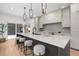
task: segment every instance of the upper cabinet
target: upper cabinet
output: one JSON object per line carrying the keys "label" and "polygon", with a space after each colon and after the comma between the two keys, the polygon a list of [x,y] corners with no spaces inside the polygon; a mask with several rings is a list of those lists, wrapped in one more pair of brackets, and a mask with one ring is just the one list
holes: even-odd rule
{"label": "upper cabinet", "polygon": [[71,17],[71,14],[70,7],[67,7],[61,10],[62,16],[61,14],[62,26],[65,27],[70,27],[70,23],[71,19],[70,21]]}
{"label": "upper cabinet", "polygon": [[63,27],[70,27],[70,20],[71,22],[70,18],[71,20],[71,15],[70,6],[57,10],[54,11],[46,14],[40,17],[39,21],[40,25],[40,28],[43,28],[43,24],[45,24],[56,23],[61,22]]}
{"label": "upper cabinet", "polygon": [[52,23],[62,22],[61,21],[61,12],[62,11],[58,10],[52,13],[50,13],[45,16],[45,20],[43,24]]}
{"label": "upper cabinet", "polygon": [[56,10],[56,11],[49,13],[45,15],[41,16],[39,20],[40,20],[40,27],[44,27],[41,25],[45,24],[54,23],[61,22],[61,10]]}

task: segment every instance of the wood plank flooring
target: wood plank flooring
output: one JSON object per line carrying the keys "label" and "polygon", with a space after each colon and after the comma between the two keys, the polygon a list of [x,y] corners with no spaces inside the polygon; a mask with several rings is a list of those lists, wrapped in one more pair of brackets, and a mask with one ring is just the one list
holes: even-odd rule
{"label": "wood plank flooring", "polygon": [[[24,55],[19,49],[18,51],[18,47],[17,47],[15,39],[8,39],[6,42],[2,43],[0,43],[0,56],[24,56]],[[79,51],[78,51],[71,49],[70,50],[70,55],[73,56],[79,56]]]}
{"label": "wood plank flooring", "polygon": [[70,55],[73,56],[79,56],[79,51],[72,49],[70,49]]}
{"label": "wood plank flooring", "polygon": [[15,44],[15,40],[14,39],[10,39],[5,42],[3,43],[0,43],[0,56],[21,56],[22,55],[20,51],[18,49],[17,45]]}

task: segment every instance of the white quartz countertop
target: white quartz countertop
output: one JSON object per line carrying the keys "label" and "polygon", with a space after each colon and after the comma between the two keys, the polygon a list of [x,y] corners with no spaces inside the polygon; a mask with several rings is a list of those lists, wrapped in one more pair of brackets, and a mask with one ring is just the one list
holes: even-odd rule
{"label": "white quartz countertop", "polygon": [[36,40],[46,43],[56,46],[61,48],[65,48],[70,39],[70,36],[60,35],[52,35],[48,36],[42,35],[37,35],[29,34],[21,33],[17,33],[24,36],[29,37]]}

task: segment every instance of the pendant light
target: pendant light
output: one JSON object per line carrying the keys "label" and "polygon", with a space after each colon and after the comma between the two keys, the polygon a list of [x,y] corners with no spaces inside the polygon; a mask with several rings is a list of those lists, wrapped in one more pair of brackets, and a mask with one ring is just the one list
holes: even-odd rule
{"label": "pendant light", "polygon": [[25,22],[27,18],[26,11],[26,7],[24,7],[24,11],[23,18]]}
{"label": "pendant light", "polygon": [[29,10],[29,17],[32,18],[33,18],[33,13],[32,6],[32,2],[30,5],[31,8]]}
{"label": "pendant light", "polygon": [[46,12],[47,7],[47,3],[41,3],[42,13],[43,14],[47,13]]}

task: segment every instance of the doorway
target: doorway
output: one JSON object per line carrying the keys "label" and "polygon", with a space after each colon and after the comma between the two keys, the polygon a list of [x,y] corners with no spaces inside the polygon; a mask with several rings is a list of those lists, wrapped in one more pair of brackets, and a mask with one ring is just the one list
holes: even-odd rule
{"label": "doorway", "polygon": [[15,35],[15,24],[12,23],[8,23],[8,35]]}

